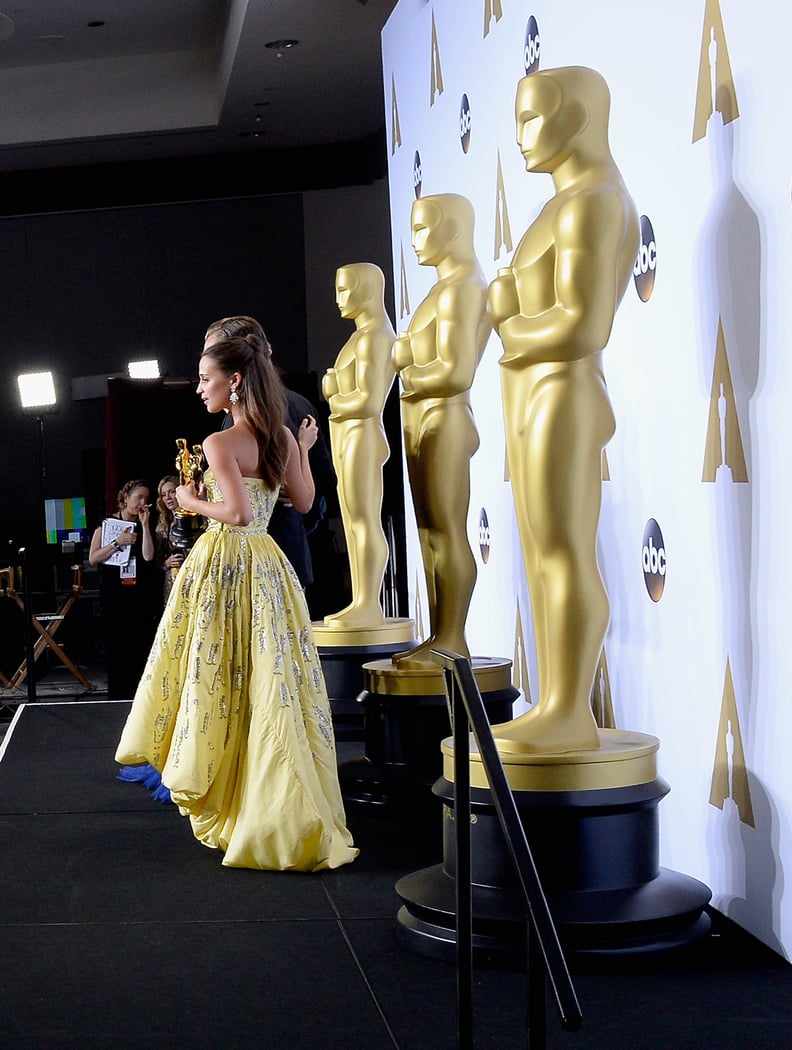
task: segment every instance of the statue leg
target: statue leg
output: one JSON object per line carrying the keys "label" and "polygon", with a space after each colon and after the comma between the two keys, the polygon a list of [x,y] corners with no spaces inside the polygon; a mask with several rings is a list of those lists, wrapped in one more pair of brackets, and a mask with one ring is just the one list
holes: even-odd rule
{"label": "statue leg", "polygon": [[413,492],[429,591],[431,637],[413,649],[392,658],[408,667],[438,668],[430,654],[431,648],[443,648],[469,657],[464,628],[476,578],[476,566],[467,535],[470,481],[470,460],[478,446],[478,435],[468,405],[462,401],[443,406],[433,406],[422,432],[420,490],[417,500],[415,482]]}
{"label": "statue leg", "polygon": [[435,558],[435,548],[430,521],[431,519],[425,487],[426,482],[421,471],[420,456],[411,462],[408,458],[408,473],[410,478],[412,499],[418,527],[418,532],[427,596],[429,627],[429,638],[411,649],[391,655],[392,663],[433,669],[437,667],[429,654],[434,644],[434,633],[437,620],[437,596]]}
{"label": "statue leg", "polygon": [[597,373],[580,369],[543,379],[532,391],[524,438],[514,459],[517,464],[515,494],[521,528],[535,626],[539,672],[539,698],[526,714],[493,729],[499,749],[505,752],[558,752],[599,748],[599,734],[590,704],[591,688],[609,620],[609,600],[597,565],[596,544],[601,498],[601,451],[613,431],[613,415],[604,385]]}
{"label": "statue leg", "polygon": [[342,610],[325,618],[325,624],[349,627],[363,627],[379,625],[384,622],[380,594],[388,557],[388,546],[381,523],[382,491],[382,469],[388,455],[387,443],[379,428],[357,426],[353,429],[344,445],[343,455],[338,458],[339,495],[348,550],[352,588],[352,602]]}

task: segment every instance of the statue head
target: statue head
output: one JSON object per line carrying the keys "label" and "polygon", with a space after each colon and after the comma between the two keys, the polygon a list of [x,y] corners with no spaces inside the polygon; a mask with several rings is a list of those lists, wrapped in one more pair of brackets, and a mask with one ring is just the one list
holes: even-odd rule
{"label": "statue head", "polygon": [[385,284],[383,271],[373,263],[364,263],[345,264],[336,271],[336,300],[341,316],[347,318],[355,318],[368,306],[372,304],[375,309],[380,308],[384,305],[384,292]]}
{"label": "statue head", "polygon": [[435,265],[450,255],[468,255],[473,253],[474,210],[471,202],[461,195],[448,193],[425,196],[414,200],[411,211],[412,242],[420,265]]}
{"label": "statue head", "polygon": [[516,137],[528,171],[552,172],[576,151],[604,145],[607,149],[607,133],[610,103],[610,93],[604,78],[591,68],[578,66],[536,71],[518,81],[515,103]]}

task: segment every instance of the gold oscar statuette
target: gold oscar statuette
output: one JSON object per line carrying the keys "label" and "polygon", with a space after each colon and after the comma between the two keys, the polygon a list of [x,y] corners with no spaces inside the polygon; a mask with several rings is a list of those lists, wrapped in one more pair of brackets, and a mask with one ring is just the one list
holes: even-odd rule
{"label": "gold oscar statuette", "polygon": [[[186,555],[205,528],[204,519],[198,513],[178,507],[174,512],[174,521],[169,531],[169,540],[172,550]],[[176,438],[177,451],[175,466],[182,486],[194,482],[199,485],[203,477],[203,453],[201,444],[194,444],[190,450],[185,438]]]}

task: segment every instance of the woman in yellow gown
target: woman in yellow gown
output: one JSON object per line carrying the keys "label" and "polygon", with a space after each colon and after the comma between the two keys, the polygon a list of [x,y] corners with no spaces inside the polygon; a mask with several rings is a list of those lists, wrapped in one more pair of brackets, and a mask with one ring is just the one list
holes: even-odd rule
{"label": "woman in yellow gown", "polygon": [[329,703],[303,592],[294,571],[266,530],[281,484],[295,507],[303,512],[311,507],[314,491],[307,454],[311,434],[298,443],[283,423],[285,398],[266,343],[251,336],[215,342],[200,358],[198,392],[210,413],[231,409],[235,426],[209,435],[203,445],[208,467],[205,476],[207,503],[193,482],[177,489],[179,506],[210,519],[177,575],[115,756],[122,765],[151,763],[201,843],[224,851],[224,865],[275,870],[316,870],[339,867],[358,856],[345,822]]}

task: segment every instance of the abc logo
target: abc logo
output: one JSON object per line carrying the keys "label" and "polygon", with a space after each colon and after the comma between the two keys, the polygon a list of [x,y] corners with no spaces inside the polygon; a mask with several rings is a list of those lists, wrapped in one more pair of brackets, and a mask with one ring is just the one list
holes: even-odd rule
{"label": "abc logo", "polygon": [[479,517],[479,547],[483,563],[487,564],[489,559],[490,549],[490,530],[486,510],[482,507]]}
{"label": "abc logo", "polygon": [[526,29],[524,51],[524,67],[526,75],[536,71],[539,67],[540,49],[540,43],[538,27],[535,17],[531,15],[528,21]]}
{"label": "abc logo", "polygon": [[642,566],[646,588],[651,599],[655,602],[659,601],[663,593],[666,575],[666,555],[663,538],[659,525],[654,519],[649,519],[644,530],[642,550]]}
{"label": "abc logo", "polygon": [[655,282],[656,262],[657,251],[653,229],[649,219],[643,214],[640,219],[640,227],[641,241],[638,254],[634,263],[633,272],[636,289],[640,299],[644,302],[648,301],[652,294]]}
{"label": "abc logo", "polygon": [[414,190],[416,199],[420,198],[422,187],[422,164],[419,152],[415,152],[413,166],[413,176]]}
{"label": "abc logo", "polygon": [[463,152],[467,154],[470,146],[471,128],[471,113],[468,99],[466,94],[463,94],[461,101],[459,118],[460,126],[460,140]]}

